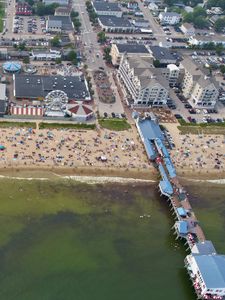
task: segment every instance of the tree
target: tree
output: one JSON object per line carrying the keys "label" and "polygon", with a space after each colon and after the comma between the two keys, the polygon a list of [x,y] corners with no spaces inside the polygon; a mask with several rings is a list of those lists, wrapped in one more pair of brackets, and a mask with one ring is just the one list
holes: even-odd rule
{"label": "tree", "polygon": [[25,64],[29,64],[30,62],[30,60],[29,55],[27,58],[26,56],[23,60],[24,65]]}
{"label": "tree", "polygon": [[70,13],[71,19],[77,18],[79,15],[79,13],[74,11],[75,10],[71,11],[71,15]]}
{"label": "tree", "polygon": [[197,16],[199,17],[194,18],[193,22],[195,26],[196,27],[200,29],[202,29],[208,26],[208,21],[204,18],[206,17],[201,16]]}
{"label": "tree", "polygon": [[80,23],[79,19],[75,18],[74,20],[73,18],[73,24],[75,28],[76,31],[80,31],[79,30],[81,26],[81,21]]}
{"label": "tree", "polygon": [[153,64],[155,68],[159,68],[161,65],[159,60],[155,60],[154,59]]}
{"label": "tree", "polygon": [[23,43],[20,43],[17,48],[18,50],[22,51],[26,50],[26,45],[23,41]]}
{"label": "tree", "polygon": [[68,57],[67,55],[69,61],[71,61],[75,64],[77,64],[77,53],[73,50],[72,50],[68,53]]}
{"label": "tree", "polygon": [[112,62],[112,58],[110,54],[111,48],[109,47],[105,48],[104,49],[104,59],[105,59],[107,63],[111,63]]}
{"label": "tree", "polygon": [[214,25],[215,31],[219,32],[223,32],[221,31],[225,30],[225,17],[221,18],[219,18],[215,23]]}
{"label": "tree", "polygon": [[225,65],[221,65],[220,68],[220,72],[223,74],[225,74]]}
{"label": "tree", "polygon": [[36,6],[36,14],[40,16],[49,15],[53,15],[55,11],[55,9],[60,5],[56,3],[55,3],[48,5],[46,5],[42,2],[38,2]]}
{"label": "tree", "polygon": [[183,14],[183,22],[192,23],[193,21],[193,13],[189,13],[185,12]]}
{"label": "tree", "polygon": [[102,31],[98,33],[98,42],[102,43],[101,44],[105,43],[105,42],[107,39],[105,34],[106,33]]}
{"label": "tree", "polygon": [[216,7],[221,7],[223,11],[224,9],[225,11],[225,1],[223,0],[208,0],[207,3],[207,8]]}
{"label": "tree", "polygon": [[224,46],[221,44],[217,44],[215,48],[217,55],[219,55],[220,56],[224,50]]}
{"label": "tree", "polygon": [[50,42],[52,47],[60,47],[60,40],[58,36],[55,36],[53,39],[52,38]]}
{"label": "tree", "polygon": [[56,61],[55,59],[56,64],[61,64],[62,61],[61,58],[56,58]]}

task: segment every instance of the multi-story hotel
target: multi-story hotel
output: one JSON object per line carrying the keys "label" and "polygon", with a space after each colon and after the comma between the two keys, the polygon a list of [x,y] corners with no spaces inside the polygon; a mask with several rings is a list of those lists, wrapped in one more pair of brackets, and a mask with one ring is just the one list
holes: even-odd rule
{"label": "multi-story hotel", "polygon": [[200,68],[189,58],[185,57],[185,58],[181,63],[181,68],[183,68],[184,74],[182,85],[182,91],[185,98],[189,99],[191,105],[196,108],[210,108],[214,107],[218,99],[219,93],[217,82],[204,70]]}

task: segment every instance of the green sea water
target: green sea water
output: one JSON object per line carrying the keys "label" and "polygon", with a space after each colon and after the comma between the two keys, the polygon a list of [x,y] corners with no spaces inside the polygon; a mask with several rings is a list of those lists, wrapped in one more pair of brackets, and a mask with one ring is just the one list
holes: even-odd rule
{"label": "green sea water", "polygon": [[[69,180],[27,181],[29,180],[0,179],[0,300],[74,300],[129,300],[148,299],[194,300],[195,296],[183,266],[183,261],[185,253],[182,243],[176,243],[170,229],[173,223],[167,204],[163,198],[159,198],[157,189],[155,184],[126,184],[88,185]],[[217,193],[220,197],[215,197],[215,190],[209,189],[205,195],[199,196],[199,187],[192,186],[190,190],[193,195],[193,204],[210,238],[214,241],[217,248],[225,253],[225,247],[223,239],[225,228],[225,206],[222,187],[217,186]]]}

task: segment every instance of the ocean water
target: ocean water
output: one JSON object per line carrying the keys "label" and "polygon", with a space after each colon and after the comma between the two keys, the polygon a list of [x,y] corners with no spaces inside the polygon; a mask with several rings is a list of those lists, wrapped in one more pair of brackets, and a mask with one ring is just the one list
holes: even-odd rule
{"label": "ocean water", "polygon": [[[174,225],[164,198],[159,198],[155,184],[118,184],[90,185],[69,180],[28,181],[26,180],[0,179],[0,299],[9,300],[73,300],[122,300],[153,299],[194,300],[195,296],[187,275],[183,266],[185,251],[182,243],[176,242],[170,228]],[[222,195],[222,186],[213,191],[211,187],[204,196],[199,196],[199,185],[193,185],[189,190],[193,195],[193,205],[209,236],[214,241],[217,249],[225,252],[225,246],[223,241],[225,220],[225,204]],[[215,190],[220,196],[215,198]]]}

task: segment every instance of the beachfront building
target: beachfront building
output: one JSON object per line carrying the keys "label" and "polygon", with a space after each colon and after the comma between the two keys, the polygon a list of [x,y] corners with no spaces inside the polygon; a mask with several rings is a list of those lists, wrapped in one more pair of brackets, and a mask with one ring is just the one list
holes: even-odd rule
{"label": "beachfront building", "polygon": [[6,99],[7,101],[6,92],[6,84],[0,83],[0,114],[1,116],[5,114],[6,112],[7,104]]}
{"label": "beachfront building", "polygon": [[213,43],[214,45],[221,44],[224,46],[225,46],[225,36],[221,34],[217,34],[213,35],[203,35],[199,36],[199,35],[193,37],[192,35],[188,41],[189,44],[193,46],[202,46],[206,44]]}
{"label": "beachfront building", "polygon": [[130,99],[133,106],[161,106],[166,104],[167,102],[169,88],[169,84],[166,78],[160,74],[154,74],[155,69],[152,64],[152,58],[145,58],[137,56],[129,57],[124,55],[120,63],[118,74],[119,77],[126,89],[127,95]]}
{"label": "beachfront building", "polygon": [[33,101],[40,100],[44,100],[47,94],[52,91],[57,90],[64,91],[67,95],[69,100],[82,101],[90,101],[91,98],[86,80],[83,75],[71,76],[53,76],[31,75],[19,75],[15,74],[14,77],[14,95],[16,99],[21,100],[28,100]]}
{"label": "beachfront building", "polygon": [[48,32],[55,33],[68,32],[73,31],[74,28],[72,23],[71,20],[70,16],[62,16],[56,15],[54,16],[50,15],[47,20],[46,23],[46,31]]}
{"label": "beachfront building", "polygon": [[161,12],[158,17],[160,21],[161,24],[170,25],[175,25],[179,23],[181,19],[181,15],[177,13],[173,12]]}
{"label": "beachfront building", "polygon": [[223,299],[225,296],[225,255],[211,254],[198,254],[192,253],[185,258],[185,265],[192,281],[197,295],[199,299]]}
{"label": "beachfront building", "polygon": [[122,11],[118,3],[113,2],[99,1],[93,1],[92,4],[93,8],[95,12],[98,16],[113,16],[121,18],[122,16]]}
{"label": "beachfront building", "polygon": [[119,66],[122,56],[125,54],[130,57],[133,56],[147,57],[151,57],[151,55],[148,49],[145,45],[141,44],[112,44],[110,54],[112,58],[112,64],[115,66]]}
{"label": "beachfront building", "polygon": [[214,78],[210,76],[210,73],[202,69],[193,62],[189,57],[185,57],[181,64],[181,68],[184,72],[184,76],[182,84],[182,92],[185,98],[187,98],[192,106],[196,108],[213,108],[218,100],[219,94],[218,85]]}

